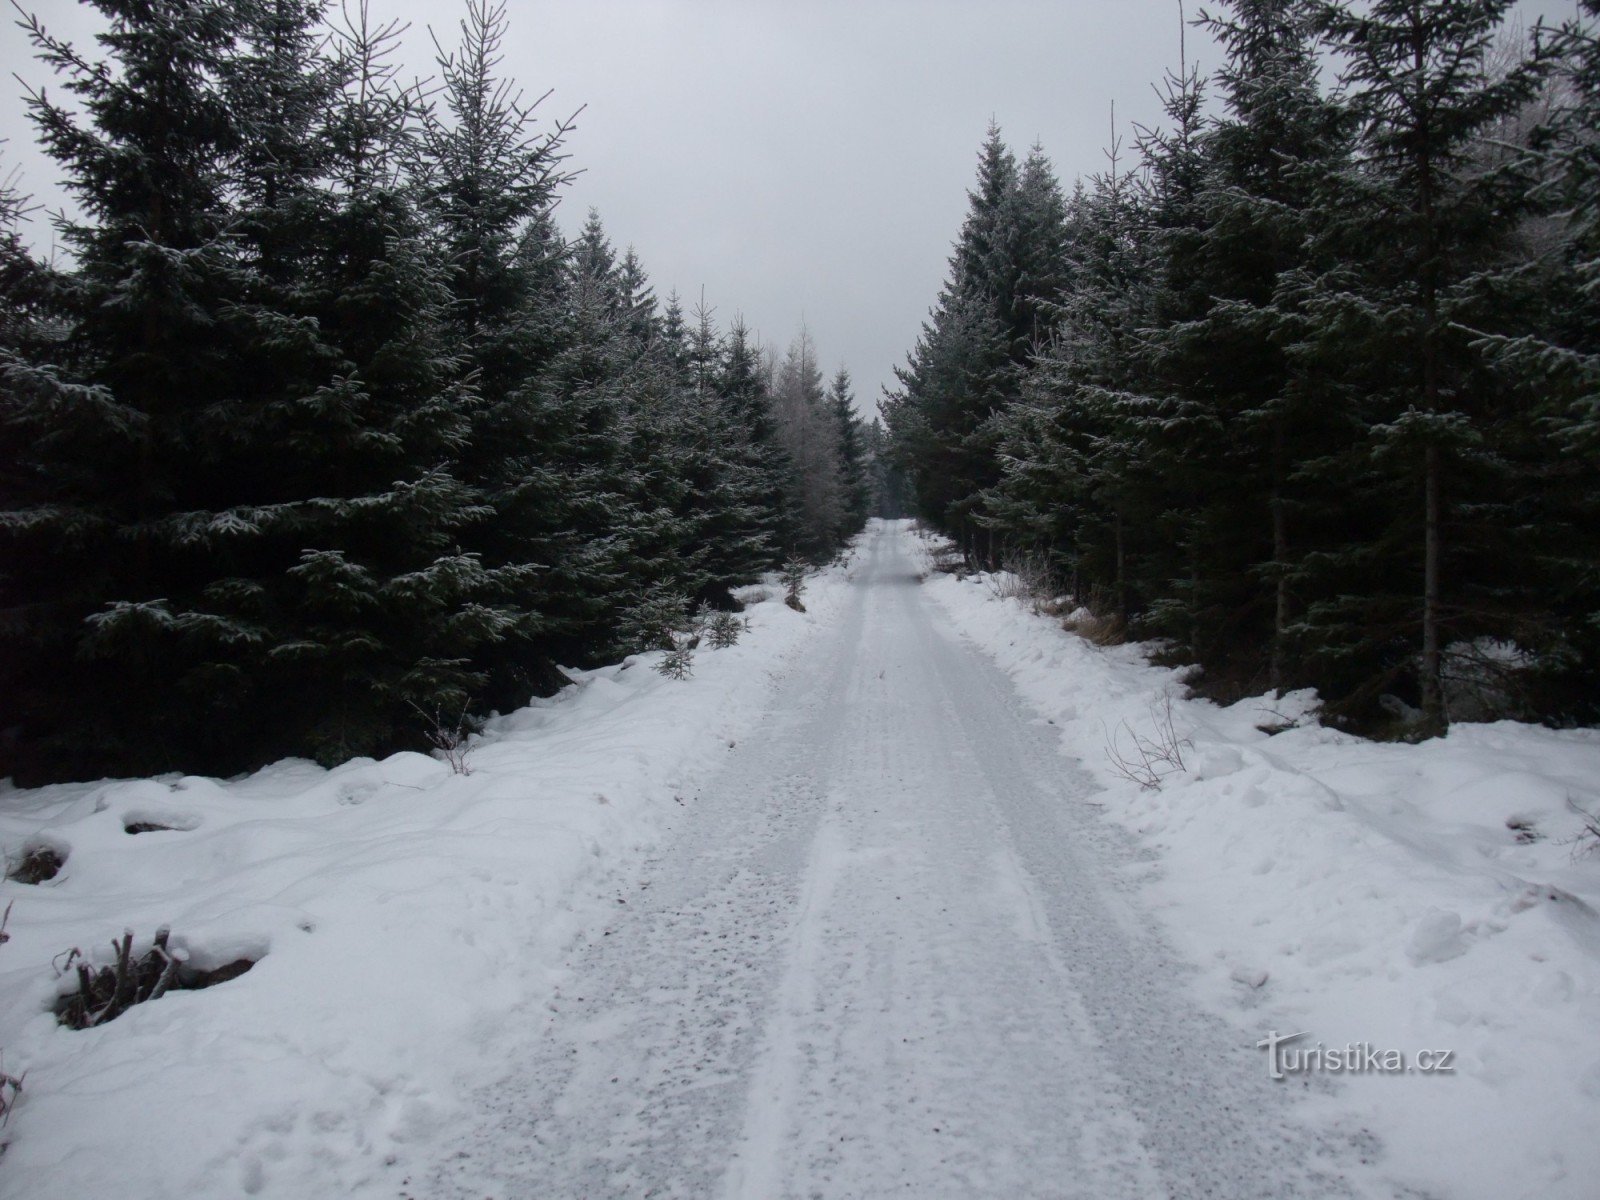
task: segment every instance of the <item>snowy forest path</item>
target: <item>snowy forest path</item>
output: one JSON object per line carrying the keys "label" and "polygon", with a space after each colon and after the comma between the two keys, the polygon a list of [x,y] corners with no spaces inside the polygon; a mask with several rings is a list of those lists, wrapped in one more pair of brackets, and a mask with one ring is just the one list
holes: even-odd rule
{"label": "snowy forest path", "polygon": [[1135,848],[1093,814],[1091,780],[1055,751],[1049,726],[1028,712],[999,668],[955,633],[918,585],[911,536],[901,527],[878,523],[863,541],[861,562],[838,621],[817,630],[814,654],[773,688],[761,735],[739,744],[609,921],[574,948],[556,1002],[530,1017],[526,1046],[506,1048],[506,1076],[480,1092],[474,1134],[413,1194],[431,1197],[722,1197],[757,1200],[785,1197],[1316,1197],[1346,1194],[1333,1160],[1347,1151],[1297,1127],[1292,1094],[1269,1081],[1260,1050],[1184,996],[1185,967],[1150,929],[1125,878]]}

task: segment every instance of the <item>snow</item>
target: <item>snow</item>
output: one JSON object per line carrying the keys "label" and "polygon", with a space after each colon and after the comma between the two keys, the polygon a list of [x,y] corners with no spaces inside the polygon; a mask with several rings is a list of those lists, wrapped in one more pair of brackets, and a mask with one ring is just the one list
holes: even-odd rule
{"label": "snow", "polygon": [[[67,856],[55,880],[0,885],[13,909],[0,959],[0,1039],[6,1071],[27,1074],[0,1174],[0,1194],[21,1199],[114,1191],[130,1198],[450,1195],[859,1195],[1187,1194],[1593,1200],[1600,1160],[1600,854],[1584,854],[1576,806],[1600,812],[1600,732],[1483,723],[1418,746],[1364,742],[1317,725],[1309,692],[1220,706],[1183,698],[1182,673],[1150,666],[1137,646],[1097,647],[1008,598],[996,580],[916,571],[908,529],[877,525],[856,560],[808,583],[804,615],[788,609],[775,582],[747,591],[753,627],[733,649],[698,652],[690,680],[663,680],[651,655],[587,673],[561,695],[496,720],[472,748],[466,777],[421,754],[323,768],[291,760],[235,780],[164,778],[0,791],[0,843],[9,859],[42,845]],[[51,969],[72,946],[103,960],[125,927],[141,951],[162,924],[196,967],[259,958],[251,972],[205,991],[172,993],[91,1031],[63,1030],[48,1010],[69,981]],[[1347,1046],[1452,1052],[1450,1074],[1333,1070]],[[1299,1033],[1295,1052],[1326,1046],[1325,1069],[1271,1082],[1261,1039]],[[1174,762],[1154,762],[1158,788],[1124,779],[1106,748],[1139,767],[1171,712]]]}
{"label": "snow", "polygon": [[[1184,955],[1205,968],[1193,983],[1196,999],[1255,1037],[1303,1031],[1332,1050],[1354,1044],[1405,1051],[1453,1050],[1453,1074],[1293,1076],[1281,1086],[1306,1088],[1329,1123],[1363,1125],[1382,1144],[1375,1163],[1388,1190],[1459,1200],[1591,1200],[1600,1174],[1600,854],[1587,851],[1574,805],[1600,811],[1600,730],[1556,730],[1507,722],[1455,725],[1447,737],[1416,745],[1370,743],[1317,725],[1312,693],[1253,698],[1225,707],[1183,697],[1182,672],[1150,666],[1138,646],[1098,647],[1000,594],[1006,581],[930,573],[926,588],[967,638],[997,660],[1032,705],[1059,729],[1060,750],[1096,775],[1106,818],[1136,835],[1155,860],[1135,872],[1142,898]],[[1130,757],[1133,734],[1155,743],[1169,702],[1183,765],[1144,788],[1118,774],[1108,746]]]}
{"label": "snow", "polygon": [[[0,949],[0,1039],[6,1071],[27,1077],[8,1129],[2,1192],[18,1200],[78,1194],[211,1197],[394,1194],[407,1164],[445,1128],[464,1097],[520,1036],[510,1014],[552,989],[560,950],[683,811],[683,796],[747,734],[775,674],[790,666],[848,589],[846,568],[808,581],[803,615],[774,600],[750,608],[751,630],[731,649],[698,651],[690,680],[669,682],[650,668],[659,653],[587,673],[557,696],[493,721],[471,750],[468,776],[420,753],[349,762],[332,770],[288,760],[235,780],[177,777],[0,791],[0,843],[11,860],[36,844],[67,854],[57,878],[35,886],[4,882],[12,940]],[[89,1031],[61,1029],[48,1009],[72,981],[51,969],[72,946],[108,962],[111,940],[131,928],[139,954],[162,924],[172,927],[172,945],[203,969],[246,957],[260,959],[249,973],[205,991],[175,992]],[[172,831],[125,833],[136,821],[169,825]]]}

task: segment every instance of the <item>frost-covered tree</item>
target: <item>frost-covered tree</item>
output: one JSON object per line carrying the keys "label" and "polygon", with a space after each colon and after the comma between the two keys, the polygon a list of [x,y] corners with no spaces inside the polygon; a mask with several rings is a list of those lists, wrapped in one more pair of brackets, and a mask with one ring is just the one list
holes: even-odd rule
{"label": "frost-covered tree", "polygon": [[773,392],[777,437],[792,468],[787,490],[798,517],[797,539],[792,552],[814,560],[826,559],[835,550],[846,512],[836,423],[828,405],[815,347],[809,333],[803,327],[789,348],[778,371]]}
{"label": "frost-covered tree", "polygon": [[[259,567],[212,585],[216,604],[255,621],[268,635],[253,673],[265,691],[253,719],[280,739],[260,753],[312,752],[327,762],[383,751],[416,740],[417,709],[463,711],[474,702],[484,678],[472,659],[500,641],[518,615],[487,600],[489,579],[479,559],[458,549],[462,530],[488,515],[476,492],[459,480],[454,463],[467,443],[476,396],[452,340],[450,272],[432,245],[402,168],[415,124],[411,98],[393,83],[393,27],[371,29],[360,12],[334,31],[331,56],[306,72],[314,81],[327,71],[337,86],[316,110],[321,124],[309,134],[322,149],[324,174],[306,197],[278,184],[278,204],[302,235],[289,249],[263,250],[263,258],[294,256],[293,277],[271,287],[282,309],[314,334],[298,355],[276,341],[257,347],[254,374],[274,387],[260,407],[259,425],[271,444],[250,447],[256,462],[239,463],[240,480],[271,461],[250,517],[264,541]],[[271,229],[278,214],[262,198],[261,225]]]}
{"label": "frost-covered tree", "polygon": [[453,343],[475,376],[478,397],[469,441],[460,461],[464,480],[481,493],[494,512],[462,539],[488,573],[488,598],[496,607],[520,609],[516,625],[483,666],[491,672],[491,703],[504,708],[557,685],[547,639],[560,623],[539,586],[550,573],[551,513],[543,507],[551,477],[562,475],[562,456],[583,453],[548,438],[554,424],[542,411],[535,380],[559,349],[561,240],[554,233],[552,209],[565,175],[562,141],[570,127],[560,120],[541,130],[536,106],[525,102],[516,82],[503,74],[501,49],[507,26],[506,5],[495,0],[468,0],[453,48],[438,47],[439,91],[426,115],[413,170],[434,237],[451,270]]}

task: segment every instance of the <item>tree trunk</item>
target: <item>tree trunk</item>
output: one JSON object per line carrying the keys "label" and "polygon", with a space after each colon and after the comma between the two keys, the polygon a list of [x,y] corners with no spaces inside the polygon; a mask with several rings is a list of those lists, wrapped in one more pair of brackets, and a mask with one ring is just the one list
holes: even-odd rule
{"label": "tree trunk", "polygon": [[[1440,516],[1441,500],[1441,453],[1432,428],[1424,450],[1424,514],[1422,643],[1420,692],[1425,734],[1442,734],[1448,726],[1441,685],[1439,616],[1441,540]],[[1425,140],[1416,151],[1419,211],[1422,236],[1421,295],[1424,317],[1421,344],[1423,408],[1430,416],[1441,411],[1441,389],[1438,337],[1441,325],[1438,301],[1438,231],[1435,205],[1433,157]],[[1413,63],[1419,88],[1426,77],[1425,35],[1420,25],[1416,29]]]}
{"label": "tree trunk", "polygon": [[1269,669],[1269,685],[1280,694],[1286,685],[1287,629],[1290,618],[1290,602],[1287,573],[1288,541],[1287,505],[1284,495],[1284,477],[1286,473],[1285,432],[1282,417],[1275,422],[1272,464],[1273,482],[1269,504],[1271,520],[1273,560],[1275,564],[1275,601],[1274,628]]}
{"label": "tree trunk", "polygon": [[1115,515],[1115,583],[1117,598],[1117,613],[1125,626],[1129,616],[1129,601],[1126,574],[1126,550],[1123,517],[1119,507]]}
{"label": "tree trunk", "polygon": [[1428,733],[1441,733],[1447,728],[1448,720],[1444,705],[1441,680],[1439,615],[1440,583],[1440,456],[1438,446],[1428,445],[1425,451],[1424,477],[1425,508],[1424,551],[1424,588],[1421,677],[1421,705]]}

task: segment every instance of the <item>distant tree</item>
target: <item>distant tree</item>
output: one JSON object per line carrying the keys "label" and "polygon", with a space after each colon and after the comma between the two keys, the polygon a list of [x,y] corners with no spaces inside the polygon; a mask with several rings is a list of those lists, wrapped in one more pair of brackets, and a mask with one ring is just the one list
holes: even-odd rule
{"label": "distant tree", "polygon": [[836,425],[827,402],[814,344],[803,327],[790,347],[778,372],[773,394],[778,439],[792,467],[787,489],[798,518],[797,539],[792,551],[813,560],[824,560],[833,552],[846,512]]}
{"label": "distant tree", "polygon": [[871,510],[872,499],[867,450],[864,441],[863,424],[855,412],[852,383],[848,370],[841,365],[829,386],[827,401],[835,428],[841,491],[842,516],[837,536],[842,540],[854,535],[864,527]]}
{"label": "distant tree", "polygon": [[705,544],[709,578],[703,599],[721,607],[730,604],[731,589],[776,565],[778,553],[777,488],[769,464],[770,418],[763,411],[753,420],[744,399],[723,392],[721,365],[733,355],[733,347],[715,328],[712,311],[701,302],[693,314],[685,366],[686,388],[695,447],[696,476],[693,482],[700,505],[697,536]]}
{"label": "distant tree", "polygon": [[906,488],[903,473],[891,457],[888,438],[881,418],[876,416],[864,425],[862,436],[866,456],[870,503],[869,516],[883,519],[899,519],[906,516],[909,508],[906,497]]}
{"label": "distant tree", "polygon": [[1019,395],[1024,372],[1037,346],[1048,336],[1062,267],[1057,258],[1064,241],[1065,208],[1048,161],[1036,148],[1020,170],[993,124],[980,151],[977,179],[943,289],[904,368],[897,369],[898,386],[886,396],[883,412],[895,459],[911,481],[920,515],[958,539],[969,553],[994,560],[994,525],[982,515],[984,491],[998,483],[998,421]]}
{"label": "distant tree", "polygon": [[735,426],[743,431],[752,455],[751,482],[762,511],[765,537],[773,556],[766,566],[776,567],[793,554],[799,538],[800,513],[789,486],[795,467],[780,433],[770,379],[761,350],[740,317],[735,319],[729,328],[715,375],[715,389]]}

